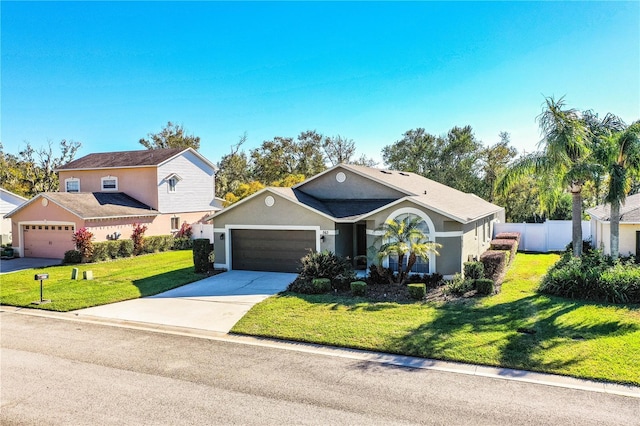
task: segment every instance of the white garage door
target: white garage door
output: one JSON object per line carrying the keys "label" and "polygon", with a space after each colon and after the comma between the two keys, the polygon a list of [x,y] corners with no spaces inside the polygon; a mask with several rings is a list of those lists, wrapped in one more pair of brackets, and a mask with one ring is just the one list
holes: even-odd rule
{"label": "white garage door", "polygon": [[55,225],[38,224],[34,225],[23,225],[24,257],[52,258],[56,258],[63,259],[65,251],[72,250],[75,248],[72,238],[74,230],[74,225]]}

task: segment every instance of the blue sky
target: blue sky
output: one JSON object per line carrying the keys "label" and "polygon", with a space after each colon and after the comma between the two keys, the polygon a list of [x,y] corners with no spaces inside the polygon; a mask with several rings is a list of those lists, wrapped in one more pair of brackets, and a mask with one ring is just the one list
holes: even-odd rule
{"label": "blue sky", "polygon": [[201,152],[215,163],[247,131],[247,151],[276,136],[294,136],[307,129],[354,139],[359,152],[381,161],[380,150],[398,139],[409,129],[423,127],[432,134],[442,134],[455,125],[471,125],[477,137],[486,144],[497,142],[499,131],[511,132],[512,142],[519,150],[533,151],[540,137],[535,118],[540,112],[545,96],[565,97],[570,107],[618,114],[629,123],[640,118],[640,2],[490,2],[356,3],[130,2],[1,2],[1,138],[5,151],[17,153],[27,141],[37,147],[64,139],[82,141],[81,153],[142,149],[137,140],[173,121],[201,138]]}

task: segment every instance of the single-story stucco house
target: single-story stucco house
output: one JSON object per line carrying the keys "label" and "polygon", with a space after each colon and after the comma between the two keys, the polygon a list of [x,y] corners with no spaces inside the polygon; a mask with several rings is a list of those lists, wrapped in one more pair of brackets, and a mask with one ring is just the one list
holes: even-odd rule
{"label": "single-story stucco house", "polygon": [[[620,206],[619,247],[619,253],[623,256],[640,254],[640,194],[635,194],[627,197],[625,203]],[[591,217],[590,225],[591,227],[592,245],[597,248],[602,249],[604,253],[608,255],[611,253],[610,246],[610,225],[611,211],[609,204],[602,204],[587,210],[587,212]]]}
{"label": "single-story stucco house", "polygon": [[[367,255],[368,249],[375,242],[379,227],[388,220],[416,216],[422,219],[421,227],[430,240],[442,244],[439,256],[433,255],[428,259],[420,259],[412,270],[422,273],[439,273],[448,276],[462,271],[463,263],[482,254],[489,246],[495,221],[504,221],[504,209],[472,194],[465,193],[413,173],[403,172],[343,164],[339,164],[291,188],[269,187],[214,214],[209,218],[215,220],[214,235],[215,265],[219,268],[295,272],[299,265],[299,259],[310,250],[316,251],[329,250],[339,255],[353,259]],[[383,261],[390,268],[397,267],[397,258]],[[367,267],[375,260],[367,258]]]}

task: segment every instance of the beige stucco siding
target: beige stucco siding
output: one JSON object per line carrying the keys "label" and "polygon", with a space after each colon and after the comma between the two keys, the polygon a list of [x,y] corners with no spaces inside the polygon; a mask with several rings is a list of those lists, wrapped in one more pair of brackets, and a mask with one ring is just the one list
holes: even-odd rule
{"label": "beige stucco siding", "polygon": [[[445,221],[451,221],[451,219],[438,213],[429,210],[409,201],[404,201],[387,208],[367,217],[367,221],[373,221],[374,229],[381,225],[393,214],[402,209],[416,209],[422,211],[430,218],[434,225],[434,229],[429,231],[442,232],[440,231],[445,231]],[[450,225],[448,225],[446,231],[460,230],[460,228],[456,229]],[[372,229],[368,225],[367,229]]]}
{"label": "beige stucco siding", "polygon": [[[636,231],[640,231],[640,224],[627,224],[621,223],[619,230],[619,252],[621,256],[636,255]],[[593,220],[597,233],[591,235],[595,235],[595,247],[603,250],[604,254],[609,255],[611,254],[610,245],[610,222],[601,222]]]}
{"label": "beige stucco siding", "polygon": [[[376,182],[345,169],[336,169],[299,187],[303,192],[320,199],[397,199],[407,195],[403,193]],[[339,182],[336,178],[337,173],[344,173],[346,178],[343,182]]]}
{"label": "beige stucco siding", "polygon": [[[278,228],[282,229],[300,227],[310,228],[315,227],[320,230],[331,231],[329,235],[324,235],[324,241],[320,241],[320,250],[326,250],[335,251],[335,225],[333,221],[276,193],[266,191],[246,200],[236,206],[222,211],[213,218],[216,232],[214,234],[214,248],[217,265],[227,264],[227,254],[230,235],[226,234],[225,228],[232,228],[255,227],[261,229]],[[270,208],[265,203],[265,199],[269,196],[273,197],[275,202]]]}
{"label": "beige stucco siding", "polygon": [[65,181],[69,178],[78,178],[80,181],[80,192],[102,192],[102,183],[101,179],[108,176],[117,177],[118,181],[118,188],[116,192],[123,192],[157,210],[158,208],[158,197],[156,167],[141,167],[139,168],[130,168],[99,170],[84,170],[60,171],[59,175],[60,187],[60,192],[66,192]]}

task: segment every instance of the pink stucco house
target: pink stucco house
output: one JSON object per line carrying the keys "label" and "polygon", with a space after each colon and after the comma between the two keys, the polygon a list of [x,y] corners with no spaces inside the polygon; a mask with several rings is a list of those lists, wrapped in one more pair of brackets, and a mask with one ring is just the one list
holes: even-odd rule
{"label": "pink stucco house", "polygon": [[222,208],[221,200],[214,196],[216,166],[192,148],[178,148],[89,154],[58,169],[60,185],[59,192],[41,193],[6,215],[12,221],[13,247],[24,257],[62,258],[65,252],[74,248],[71,236],[75,230],[85,227],[94,234],[96,242],[117,238],[130,238],[133,223],[141,223],[148,227],[145,236],[166,235],[176,233],[184,222],[190,224],[205,223],[204,219]]}

